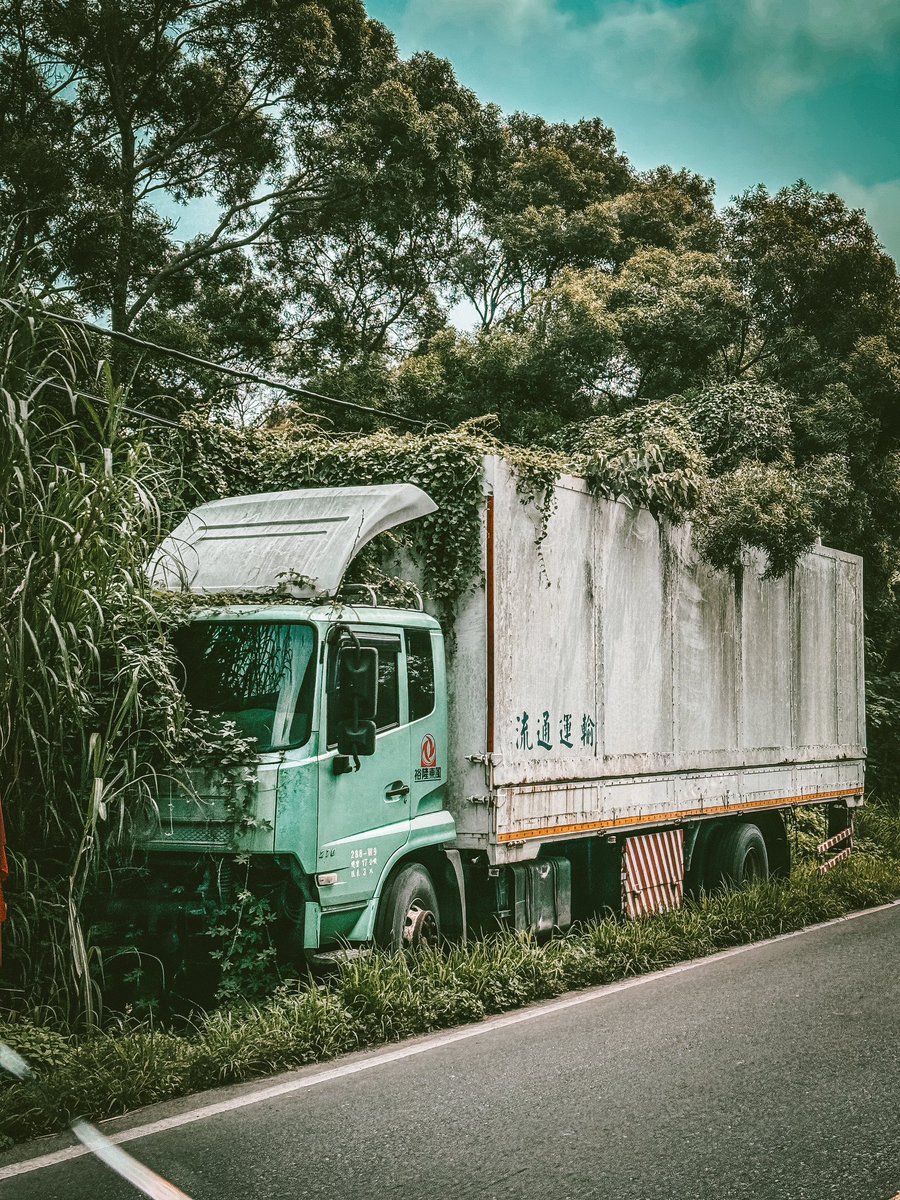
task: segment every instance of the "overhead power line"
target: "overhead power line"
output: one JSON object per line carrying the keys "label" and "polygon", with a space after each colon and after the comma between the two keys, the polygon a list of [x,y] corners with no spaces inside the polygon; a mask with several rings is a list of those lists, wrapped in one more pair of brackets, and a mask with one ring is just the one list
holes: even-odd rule
{"label": "overhead power line", "polygon": [[211,361],[178,349],[161,345],[133,335],[109,329],[81,319],[53,312],[45,309],[42,314],[57,322],[84,330],[139,349],[164,355],[198,368],[217,372],[308,399],[313,399],[339,407],[422,428],[435,427],[450,428],[443,423],[425,421],[388,410],[336,398],[280,380],[261,375],[256,372]]}
{"label": "overhead power line", "polygon": [[[88,392],[59,383],[51,381],[44,381],[42,386],[46,386],[89,401],[109,406],[112,402],[106,397],[98,396]],[[133,416],[161,425],[178,429],[182,428],[179,422],[150,413],[144,410],[124,405],[117,405],[121,411]]]}

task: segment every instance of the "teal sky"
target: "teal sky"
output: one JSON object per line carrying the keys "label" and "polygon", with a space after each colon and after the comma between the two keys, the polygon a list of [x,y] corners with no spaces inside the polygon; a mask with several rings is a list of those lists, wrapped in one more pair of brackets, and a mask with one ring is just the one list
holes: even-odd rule
{"label": "teal sky", "polygon": [[620,147],[640,170],[664,163],[689,168],[716,180],[718,204],[760,181],[775,189],[803,177],[815,188],[839,192],[853,207],[863,207],[886,248],[900,260],[900,0],[367,0],[368,12],[391,28],[404,55],[425,48],[451,61],[460,80],[486,101],[564,121],[597,115],[614,129]]}

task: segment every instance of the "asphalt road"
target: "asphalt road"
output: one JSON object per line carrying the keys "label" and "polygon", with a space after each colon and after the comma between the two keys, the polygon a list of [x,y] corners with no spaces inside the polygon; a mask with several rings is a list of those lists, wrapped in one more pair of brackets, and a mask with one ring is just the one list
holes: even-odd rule
{"label": "asphalt road", "polygon": [[[320,1067],[280,1078],[289,1083],[326,1075],[308,1087],[128,1142],[126,1148],[197,1200],[380,1200],[598,1197],[622,1200],[716,1200],[758,1196],[770,1200],[888,1200],[900,1191],[900,909],[896,906],[616,990],[604,990],[528,1012],[526,1020],[492,1022],[460,1040],[421,1039],[399,1060],[378,1052],[348,1060],[363,1069],[337,1076]],[[93,1159],[83,1157],[0,1181],[0,1200],[133,1200],[136,1193]],[[213,1099],[246,1098],[265,1086],[259,1083],[150,1110],[104,1127],[108,1132],[186,1112]],[[44,1153],[59,1143],[30,1146],[29,1154]]]}

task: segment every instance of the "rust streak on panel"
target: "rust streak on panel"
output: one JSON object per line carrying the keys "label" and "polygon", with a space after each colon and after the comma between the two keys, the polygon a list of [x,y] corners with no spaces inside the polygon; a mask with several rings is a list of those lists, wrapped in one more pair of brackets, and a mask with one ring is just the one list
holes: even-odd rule
{"label": "rust streak on panel", "polygon": [[493,753],[495,742],[495,719],[494,715],[495,697],[495,582],[494,559],[494,497],[489,495],[486,499],[486,633],[487,641],[486,688],[486,749],[487,753]]}

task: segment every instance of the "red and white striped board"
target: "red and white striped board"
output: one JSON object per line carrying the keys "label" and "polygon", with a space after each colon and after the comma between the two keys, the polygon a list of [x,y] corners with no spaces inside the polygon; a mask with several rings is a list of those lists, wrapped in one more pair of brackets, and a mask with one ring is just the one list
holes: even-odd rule
{"label": "red and white striped board", "polygon": [[682,828],[662,832],[631,836],[626,839],[622,865],[622,901],[624,913],[630,918],[654,912],[665,911],[679,907],[683,898],[684,864]]}
{"label": "red and white striped board", "polygon": [[[818,857],[825,860],[820,863],[819,873],[824,874],[838,863],[847,859],[851,856],[853,844],[853,823],[851,818],[850,825],[817,846]],[[828,858],[828,853],[846,841],[845,846]]]}

